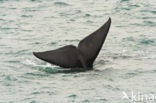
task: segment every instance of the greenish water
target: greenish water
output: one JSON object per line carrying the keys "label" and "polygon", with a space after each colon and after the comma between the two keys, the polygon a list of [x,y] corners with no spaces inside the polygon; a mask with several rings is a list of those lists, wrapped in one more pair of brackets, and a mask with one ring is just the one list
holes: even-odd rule
{"label": "greenish water", "polygon": [[[135,93],[140,92],[143,94],[152,94],[156,96],[156,50],[156,0],[73,0],[66,0],[62,1],[50,0],[0,0],[0,103],[132,103],[132,99],[122,99],[124,91],[130,95],[131,91]],[[99,55],[94,64],[94,70],[83,72],[75,72],[66,70],[66,71],[59,67],[47,63],[35,58],[32,54],[33,51],[42,51],[55,49],[70,44],[78,45],[80,40],[97,29],[107,21],[108,17],[112,17],[112,23],[109,34]],[[137,103],[146,103],[146,100],[142,101],[136,100]],[[155,101],[148,101],[148,103],[155,103]]]}

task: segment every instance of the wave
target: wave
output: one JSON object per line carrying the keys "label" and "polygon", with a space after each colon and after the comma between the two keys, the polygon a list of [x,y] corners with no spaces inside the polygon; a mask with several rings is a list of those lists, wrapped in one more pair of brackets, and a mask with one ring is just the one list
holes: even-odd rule
{"label": "wave", "polygon": [[70,4],[63,2],[54,2],[54,5],[59,6],[70,6]]}

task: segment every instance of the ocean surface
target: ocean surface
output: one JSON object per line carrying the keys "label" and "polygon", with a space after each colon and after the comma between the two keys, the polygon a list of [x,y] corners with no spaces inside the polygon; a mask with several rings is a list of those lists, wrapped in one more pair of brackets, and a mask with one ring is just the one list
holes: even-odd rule
{"label": "ocean surface", "polygon": [[[0,0],[0,103],[148,103],[156,103],[156,0]],[[106,40],[100,53],[94,64],[94,69],[86,72],[75,72],[68,70],[63,70],[63,68],[47,63],[38,59],[33,56],[32,52],[51,50],[70,44],[76,45],[85,37],[96,30],[106,22],[110,16],[112,19],[112,24]]]}

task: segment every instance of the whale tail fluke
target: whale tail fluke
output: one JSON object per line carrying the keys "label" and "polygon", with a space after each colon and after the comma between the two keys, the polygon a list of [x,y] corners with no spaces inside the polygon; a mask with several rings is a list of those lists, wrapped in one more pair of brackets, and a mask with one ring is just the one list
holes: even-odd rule
{"label": "whale tail fluke", "polygon": [[76,67],[91,68],[93,67],[93,63],[98,55],[107,36],[111,23],[111,18],[109,18],[107,22],[104,25],[94,32],[79,42],[77,49],[76,47],[72,45],[68,45],[55,50],[48,51],[42,52],[33,52],[34,56],[35,56],[40,59],[53,64],[58,65],[65,68],[74,68]]}
{"label": "whale tail fluke", "polygon": [[88,67],[90,65],[91,67],[94,61],[98,55],[106,38],[111,24],[111,18],[109,18],[107,22],[97,30],[88,36],[86,37],[82,40],[80,42],[78,46],[78,48],[83,55],[85,59],[86,57],[86,62],[88,63]]}
{"label": "whale tail fluke", "polygon": [[65,68],[70,68],[68,67],[72,68],[79,65],[79,67],[81,67],[80,62],[78,58],[77,49],[75,46],[71,45],[67,45],[67,46],[62,47],[58,49],[49,51],[41,52],[33,52],[34,56],[35,56],[40,59],[53,64],[58,65]]}

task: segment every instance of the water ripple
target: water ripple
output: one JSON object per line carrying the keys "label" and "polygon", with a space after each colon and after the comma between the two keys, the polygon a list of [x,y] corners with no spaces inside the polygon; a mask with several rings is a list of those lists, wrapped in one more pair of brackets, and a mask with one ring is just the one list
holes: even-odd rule
{"label": "water ripple", "polygon": [[[0,98],[0,102],[5,103],[46,103],[50,102],[59,103],[101,103],[105,102],[112,103],[121,103],[125,102],[121,98],[122,91],[131,91],[131,89],[139,90],[143,92],[152,93],[149,91],[155,91],[156,59],[156,40],[155,36],[156,30],[156,20],[155,22],[156,15],[155,0],[142,1],[138,0],[98,0],[94,1],[84,0],[73,1],[41,0],[0,0],[0,76]],[[62,68],[45,62],[38,59],[33,56],[32,51],[40,51],[49,50],[70,44],[77,45],[81,39],[94,31],[99,27],[104,24],[108,17],[112,17],[112,24],[107,38],[99,55],[94,64],[94,69],[89,71],[85,71],[81,68],[73,69]]]}
{"label": "water ripple", "polygon": [[70,4],[63,2],[54,2],[54,5],[59,6],[70,6]]}

